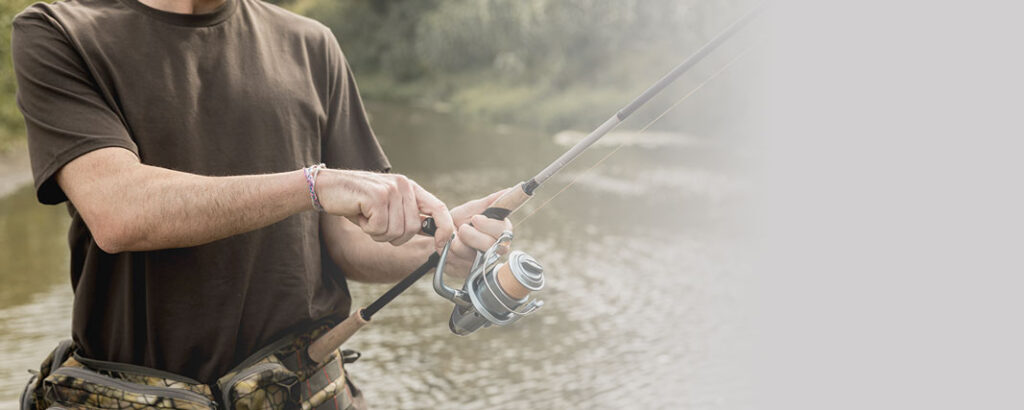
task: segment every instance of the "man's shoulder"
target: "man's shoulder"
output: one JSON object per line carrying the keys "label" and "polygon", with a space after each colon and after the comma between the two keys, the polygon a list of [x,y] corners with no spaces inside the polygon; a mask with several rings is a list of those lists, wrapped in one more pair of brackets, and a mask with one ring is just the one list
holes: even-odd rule
{"label": "man's shoulder", "polygon": [[75,20],[102,23],[106,20],[119,14],[125,7],[116,0],[63,0],[50,3],[44,2],[38,2],[30,5],[15,16],[13,20],[14,24],[32,20],[57,21]]}
{"label": "man's shoulder", "polygon": [[[28,6],[12,19],[15,25],[31,21],[41,21],[56,23],[66,29],[74,29],[78,27],[66,27],[84,25],[98,28],[115,26],[125,18],[136,18],[140,17],[121,1],[115,0],[62,0],[54,2],[38,2]],[[300,36],[309,40],[321,40],[332,33],[330,29],[318,21],[298,14],[273,4],[259,0],[234,0],[243,4],[250,14],[259,19],[260,23],[272,26],[281,34],[292,36]]]}

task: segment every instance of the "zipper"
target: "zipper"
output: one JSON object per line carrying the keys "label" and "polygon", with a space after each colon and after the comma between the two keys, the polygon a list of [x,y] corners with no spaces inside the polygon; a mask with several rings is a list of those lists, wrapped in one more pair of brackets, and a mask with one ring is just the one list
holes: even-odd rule
{"label": "zipper", "polygon": [[86,368],[97,372],[104,371],[108,371],[120,373],[128,373],[148,377],[153,377],[175,381],[195,385],[202,385],[203,383],[187,377],[172,373],[156,369],[143,367],[131,364],[103,361],[81,357],[78,352],[74,352],[72,356]]}
{"label": "zipper", "polygon": [[80,379],[84,381],[100,385],[112,386],[118,389],[134,393],[157,395],[158,396],[195,402],[213,408],[217,408],[217,403],[209,398],[201,394],[187,390],[155,386],[150,386],[132,383],[102,375],[82,368],[72,367],[61,367],[52,374],[62,375]]}
{"label": "zipper", "polygon": [[281,363],[269,362],[267,363],[262,363],[243,370],[229,380],[222,388],[223,402],[226,408],[230,408],[231,404],[230,396],[230,392],[235,384],[240,380],[261,372],[267,370],[280,367],[284,367]]}

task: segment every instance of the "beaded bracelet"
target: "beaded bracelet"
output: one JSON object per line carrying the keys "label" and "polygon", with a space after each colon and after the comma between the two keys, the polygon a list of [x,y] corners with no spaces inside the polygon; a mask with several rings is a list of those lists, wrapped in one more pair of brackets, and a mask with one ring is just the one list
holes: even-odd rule
{"label": "beaded bracelet", "polygon": [[323,212],[324,210],[319,200],[315,189],[316,179],[321,169],[326,167],[324,163],[319,164],[304,168],[304,172],[314,209],[319,212]]}

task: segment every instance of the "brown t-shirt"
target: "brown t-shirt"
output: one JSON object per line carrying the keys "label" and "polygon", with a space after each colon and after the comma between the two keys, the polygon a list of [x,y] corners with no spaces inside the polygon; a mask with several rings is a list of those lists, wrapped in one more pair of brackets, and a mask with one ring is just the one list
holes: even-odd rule
{"label": "brown t-shirt", "polygon": [[[334,36],[324,25],[257,0],[230,0],[210,14],[190,15],[162,12],[132,0],[75,0],[30,6],[14,20],[13,54],[18,83],[18,102],[26,120],[37,198],[48,205],[67,200],[52,176],[76,156],[104,147],[121,147],[136,153],[143,163],[202,175],[219,176],[283,172],[322,162],[333,168],[385,170],[390,166],[370,128],[353,78]],[[325,317],[345,317],[351,304],[344,276],[322,251],[316,213],[305,212],[258,230],[192,248],[108,254],[98,248],[83,220],[69,203],[72,222],[69,233],[71,278],[74,290],[73,335],[87,357],[148,366],[210,382],[266,344],[293,329]]]}

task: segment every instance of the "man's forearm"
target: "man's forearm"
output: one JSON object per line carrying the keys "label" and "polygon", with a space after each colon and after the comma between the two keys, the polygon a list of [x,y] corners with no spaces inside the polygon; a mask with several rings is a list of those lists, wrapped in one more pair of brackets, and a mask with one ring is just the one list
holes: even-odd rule
{"label": "man's forearm", "polygon": [[[444,241],[435,246],[434,239],[448,239],[451,235],[437,234],[433,240],[420,236],[399,247],[374,242],[360,232],[360,228],[345,218],[324,215],[321,219],[321,237],[333,260],[343,268],[347,278],[364,282],[397,282],[422,264],[431,253],[443,245]],[[465,278],[478,252],[490,248],[504,231],[512,231],[512,224],[507,220],[492,220],[480,215],[507,191],[502,190],[482,198],[466,202],[452,210],[453,222],[459,226],[458,233],[453,239],[445,271],[452,276]]]}
{"label": "man's forearm", "polygon": [[[225,177],[207,177],[139,164],[131,153],[122,149],[112,148],[91,152],[97,161],[86,161],[62,170],[57,179],[81,213],[100,248],[107,252],[138,251],[195,246],[266,226],[311,207],[302,170],[275,174]],[[80,178],[78,175],[89,175],[89,183],[66,183],[70,179]],[[87,209],[78,203],[90,204]]]}
{"label": "man's forearm", "polygon": [[348,279],[361,282],[378,283],[390,283],[399,281],[423,263],[435,249],[433,239],[425,236],[417,236],[401,246],[393,246],[387,243],[376,242],[360,232],[359,228],[344,218],[326,215],[322,215],[321,224],[321,235],[332,258],[343,270]]}
{"label": "man's forearm", "polygon": [[129,240],[123,251],[137,251],[195,246],[264,227],[282,220],[291,215],[312,208],[302,170],[275,174],[222,177],[206,177],[175,172],[155,167],[142,166],[148,168],[135,178],[150,180],[140,182],[140,188],[126,194],[138,196],[130,201],[136,221],[126,226],[125,238]]}

